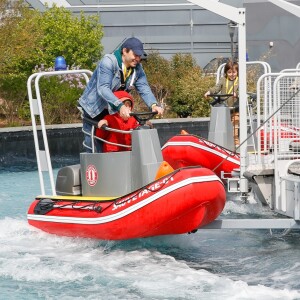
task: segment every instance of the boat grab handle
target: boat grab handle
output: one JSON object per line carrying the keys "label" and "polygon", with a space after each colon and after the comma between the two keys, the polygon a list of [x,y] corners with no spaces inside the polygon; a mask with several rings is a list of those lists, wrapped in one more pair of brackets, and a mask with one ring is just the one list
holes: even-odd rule
{"label": "boat grab handle", "polygon": [[[127,134],[131,134],[132,132],[132,130],[126,131],[113,128],[111,128],[104,124],[104,125],[101,126],[101,129],[114,132],[122,133]],[[87,117],[83,117],[83,121],[84,120],[88,123],[97,128],[98,128],[98,121],[96,121],[92,119]]]}

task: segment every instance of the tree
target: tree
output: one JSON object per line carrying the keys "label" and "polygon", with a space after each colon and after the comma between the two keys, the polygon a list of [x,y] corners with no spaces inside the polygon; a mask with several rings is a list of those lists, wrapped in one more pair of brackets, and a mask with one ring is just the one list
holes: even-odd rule
{"label": "tree", "polygon": [[143,64],[144,69],[146,74],[152,91],[159,103],[165,103],[169,96],[171,92],[171,83],[170,79],[172,75],[171,67],[169,61],[161,56],[160,56],[158,52],[151,52],[148,56],[146,61]]}
{"label": "tree", "polygon": [[[0,65],[4,66],[0,69],[2,73],[22,73],[31,74],[35,66],[43,64],[45,68],[53,67],[55,58],[60,55],[64,56],[69,65],[73,65],[80,66],[84,68],[94,68],[97,61],[101,58],[103,49],[101,42],[103,35],[102,25],[99,22],[99,17],[95,15],[86,17],[82,12],[79,17],[74,16],[70,11],[64,8],[53,7],[48,9],[44,12],[38,12],[30,9],[20,2],[16,2],[8,12],[3,3],[1,7],[4,18],[2,20],[3,24],[0,30],[0,50],[1,48]],[[6,2],[9,0],[0,0]]]}
{"label": "tree", "polygon": [[[99,16],[84,16],[82,12],[79,17],[73,16],[71,12],[64,8],[53,7],[48,9],[44,12],[40,12],[32,10],[21,1],[17,2],[8,0],[0,0],[0,14],[1,18],[0,43],[0,104],[0,116],[13,119],[18,115],[28,115],[28,102],[25,98],[27,93],[26,84],[27,79],[32,73],[36,66],[42,66],[47,69],[53,67],[56,56],[64,56],[68,65],[84,68],[93,69],[102,55],[103,48],[101,42],[103,35],[102,25],[99,22]],[[65,88],[62,84],[61,89]]]}
{"label": "tree", "polygon": [[12,73],[17,74],[21,73],[29,76],[37,65],[43,64],[45,68],[53,67],[56,56],[64,56],[69,65],[81,66],[83,68],[93,68],[102,55],[103,48],[101,41],[103,34],[102,26],[99,22],[99,17],[95,15],[86,17],[82,12],[79,17],[74,16],[71,12],[64,8],[53,7],[48,9],[44,12],[40,12],[29,9],[23,2],[12,2],[9,0],[0,0],[1,29],[0,34],[0,65],[2,74],[7,74]]}
{"label": "tree", "polygon": [[49,67],[53,65],[55,57],[62,55],[66,58],[67,64],[72,65],[80,66],[83,68],[93,69],[98,60],[101,58],[103,49],[101,42],[103,36],[103,32],[99,17],[96,15],[86,17],[82,11],[79,17],[75,17],[70,11],[64,8],[59,8],[54,6],[37,16],[36,20],[43,34],[36,48],[37,52],[35,59],[40,64],[42,63]]}
{"label": "tree", "polygon": [[[25,62],[29,60],[33,54],[36,46],[42,34],[38,26],[34,21],[34,17],[38,15],[37,11],[31,10],[22,3],[24,2],[18,1],[0,0],[1,29],[0,32],[0,69],[2,74],[9,74],[13,73],[17,74],[21,71],[19,67],[22,64],[19,62]],[[25,69],[23,65],[21,69]]]}
{"label": "tree", "polygon": [[205,117],[209,115],[209,106],[208,102],[204,97],[205,93],[212,84],[213,86],[212,78],[203,76],[202,70],[196,63],[191,54],[182,54],[178,53],[173,56],[170,62],[172,70],[172,95],[168,101],[172,111],[176,113],[176,115],[183,118],[186,117]]}
{"label": "tree", "polygon": [[177,53],[169,60],[166,59],[160,56],[158,52],[151,52],[143,64],[151,88],[157,100],[161,103],[165,105],[164,117],[186,117],[190,116],[197,117],[201,117],[208,116],[209,112],[209,106],[208,101],[204,98],[204,94],[213,83],[213,79],[209,77],[204,77],[201,69],[196,63],[192,55]]}
{"label": "tree", "polygon": [[178,116],[182,118],[187,117],[208,117],[210,109],[209,107],[209,103],[204,97],[205,92],[214,84],[212,78],[208,77],[202,77],[199,67],[195,67],[188,70],[190,71],[182,75],[182,77],[178,79],[174,93],[171,100],[171,105],[172,109]]}

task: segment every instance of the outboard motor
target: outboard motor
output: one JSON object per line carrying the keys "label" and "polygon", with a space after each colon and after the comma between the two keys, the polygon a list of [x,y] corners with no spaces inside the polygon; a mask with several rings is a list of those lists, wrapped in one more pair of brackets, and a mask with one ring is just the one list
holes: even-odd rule
{"label": "outboard motor", "polygon": [[73,165],[64,167],[59,170],[57,175],[56,186],[56,192],[58,195],[62,195],[66,196],[71,195],[81,195],[82,191],[81,190],[81,181],[80,170],[80,166],[79,164],[77,165]]}
{"label": "outboard motor", "polygon": [[226,101],[228,97],[233,95],[224,94],[226,95],[219,94],[209,95],[215,99],[211,103],[211,109],[210,124],[209,129],[208,140],[214,143],[232,151],[235,151],[233,132],[233,127],[231,122],[230,111],[230,107],[227,106],[224,101]]}

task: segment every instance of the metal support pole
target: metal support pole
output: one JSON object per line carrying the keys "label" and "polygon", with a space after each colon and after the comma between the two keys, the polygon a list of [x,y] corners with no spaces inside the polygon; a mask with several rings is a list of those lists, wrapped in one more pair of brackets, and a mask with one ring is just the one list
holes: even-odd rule
{"label": "metal support pole", "polygon": [[241,195],[244,197],[248,194],[248,181],[243,175],[246,170],[247,166],[247,114],[246,105],[247,105],[246,82],[246,17],[244,8],[238,8],[222,3],[211,0],[187,0],[208,10],[232,21],[236,23],[238,28],[238,36],[239,58],[239,96],[240,118],[240,142],[243,143],[240,147],[240,187]]}
{"label": "metal support pole", "polygon": [[239,9],[239,13],[241,14],[243,20],[238,25],[238,31],[239,61],[239,102],[240,126],[240,142],[243,143],[240,147],[240,190],[243,195],[247,194],[249,189],[248,185],[248,181],[243,175],[247,168],[247,114],[247,91],[246,68],[246,32],[245,13],[245,9]]}

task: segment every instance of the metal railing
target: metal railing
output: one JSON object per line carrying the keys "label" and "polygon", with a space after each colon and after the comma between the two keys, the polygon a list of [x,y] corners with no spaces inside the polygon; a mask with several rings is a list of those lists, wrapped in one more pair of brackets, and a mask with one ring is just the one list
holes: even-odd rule
{"label": "metal railing", "polygon": [[[267,62],[261,61],[248,61],[247,63],[246,61],[246,66],[257,65],[257,66],[262,67],[263,71],[262,74],[269,73],[271,72],[271,68],[269,64]],[[225,62],[218,67],[216,74],[216,83],[218,83],[220,79],[224,74],[224,68],[226,64]]]}
{"label": "metal railing", "polygon": [[[89,146],[85,144],[84,140],[83,142],[83,146],[87,149],[91,150],[93,154],[94,152],[95,154],[95,140],[98,140],[105,143],[116,146],[120,147],[129,148],[130,150],[131,146],[131,145],[120,144],[118,143],[110,142],[95,135],[95,131],[98,127],[98,122],[88,118],[82,116],[83,119],[91,125],[92,125],[91,132],[85,131],[82,127],[82,132],[86,135],[91,137],[92,147]],[[108,127],[109,126],[105,126],[101,129],[104,130],[110,131],[112,132],[124,134],[128,134],[132,135],[132,130],[126,131]]]}
{"label": "metal railing", "polygon": [[[39,84],[41,78],[51,76],[59,76],[73,74],[78,74],[82,75],[87,84],[92,73],[90,70],[67,70],[65,71],[55,71],[35,73],[30,76],[27,81],[27,88],[30,106],[32,125],[36,155],[37,160],[38,170],[41,192],[42,195],[45,195],[45,185],[43,172],[47,172],[49,176],[50,184],[53,195],[56,195],[56,192],[52,167],[46,130],[46,126],[44,116],[41,96]],[[37,116],[40,120],[40,129],[42,132],[42,145],[44,149],[42,149],[38,137]],[[35,90],[35,96],[34,98],[32,84],[34,83]]]}

